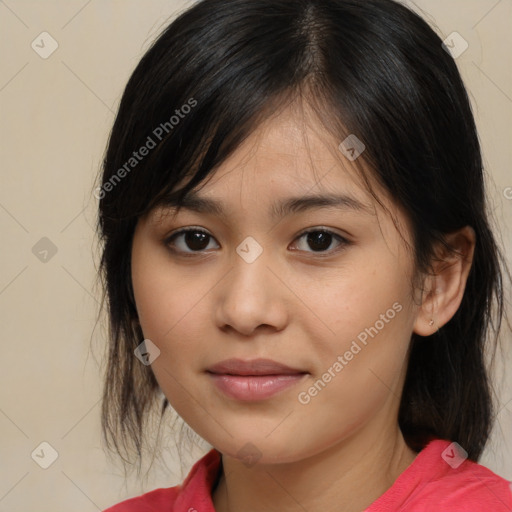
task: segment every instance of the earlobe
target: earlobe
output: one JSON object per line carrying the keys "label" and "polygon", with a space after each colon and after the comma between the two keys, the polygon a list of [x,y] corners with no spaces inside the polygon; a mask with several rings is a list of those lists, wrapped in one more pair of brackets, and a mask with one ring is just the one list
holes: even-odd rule
{"label": "earlobe", "polygon": [[435,317],[435,312],[438,308],[438,304],[436,298],[437,289],[436,284],[436,275],[432,274],[425,279],[423,286],[423,291],[421,300],[414,326],[413,332],[421,336],[430,336],[439,329]]}
{"label": "earlobe", "polygon": [[472,264],[476,238],[475,232],[469,225],[457,231],[444,236],[446,241],[451,250],[441,247],[436,251],[436,257],[432,263],[432,273],[425,281],[425,289],[422,302],[415,321],[413,332],[421,336],[430,336],[438,330],[452,318],[460,306]]}

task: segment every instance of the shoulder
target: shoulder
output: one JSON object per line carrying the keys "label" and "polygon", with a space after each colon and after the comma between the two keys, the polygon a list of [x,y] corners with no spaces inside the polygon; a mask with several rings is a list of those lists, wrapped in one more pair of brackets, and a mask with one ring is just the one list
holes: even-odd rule
{"label": "shoulder", "polygon": [[510,512],[512,508],[512,491],[509,482],[481,464],[467,459],[467,453],[456,443],[444,440],[438,440],[431,443],[425,450],[424,457],[419,458],[417,470],[425,470],[423,477],[418,486],[416,500],[419,504],[423,504],[426,508],[434,506],[441,512],[445,511],[456,512],[473,512],[481,510],[491,510],[497,512]]}
{"label": "shoulder", "polygon": [[164,510],[171,512],[176,509],[192,510],[195,508],[187,505],[191,503],[203,503],[206,507],[213,510],[210,493],[213,485],[219,476],[222,462],[220,452],[212,449],[194,464],[183,483],[173,487],[156,489],[139,496],[123,501],[104,510],[103,512],[154,512]]}
{"label": "shoulder", "polygon": [[431,442],[419,453],[414,461],[398,478],[388,491],[369,507],[365,512],[478,512],[482,511],[512,512],[512,492],[511,483],[494,473],[486,467],[466,458],[467,454],[457,443],[438,439]]}
{"label": "shoulder", "polygon": [[179,486],[168,488],[159,488],[144,494],[140,496],[125,500],[104,510],[103,512],[155,512],[155,510],[172,510],[171,508],[174,504],[179,493]]}
{"label": "shoulder", "polygon": [[484,466],[469,460],[465,460],[460,467],[446,472],[439,478],[428,482],[425,486],[423,494],[429,498],[430,503],[439,505],[439,510],[449,510],[453,512],[472,512],[480,510],[492,510],[496,512],[512,512],[512,492],[511,483],[493,472]]}

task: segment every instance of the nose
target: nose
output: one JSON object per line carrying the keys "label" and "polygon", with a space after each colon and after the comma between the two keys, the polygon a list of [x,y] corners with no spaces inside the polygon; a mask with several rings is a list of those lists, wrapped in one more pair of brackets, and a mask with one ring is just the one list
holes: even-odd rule
{"label": "nose", "polygon": [[291,293],[278,277],[279,273],[278,267],[264,251],[255,261],[249,263],[235,252],[232,258],[232,269],[216,288],[217,295],[215,299],[216,308],[215,313],[217,326],[223,330],[234,330],[246,336],[254,335],[257,329],[272,331],[279,331],[283,329],[288,321],[288,306]]}

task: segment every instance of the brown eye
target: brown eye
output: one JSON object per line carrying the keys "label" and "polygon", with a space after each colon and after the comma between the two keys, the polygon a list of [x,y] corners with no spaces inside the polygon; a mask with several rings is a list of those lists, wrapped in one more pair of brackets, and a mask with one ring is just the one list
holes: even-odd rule
{"label": "brown eye", "polygon": [[206,232],[196,228],[188,228],[179,231],[170,236],[164,243],[174,251],[189,254],[196,252],[203,252],[208,246],[213,237]]}
{"label": "brown eye", "polygon": [[[209,247],[211,242],[215,240],[212,235],[198,228],[191,227],[180,230],[173,234],[164,241],[165,245],[175,253],[185,256],[192,256],[202,254],[209,248],[219,248],[218,244],[213,247]],[[301,234],[296,240],[305,240],[299,246],[297,250],[308,253],[316,253],[320,255],[329,255],[345,248],[350,242],[341,236],[329,230],[323,229],[311,229]]]}
{"label": "brown eye", "polygon": [[[320,229],[316,229],[307,231],[301,234],[297,239],[305,239],[305,242],[299,250],[307,252],[320,253],[328,252],[329,253],[336,252],[350,243],[344,238],[339,235],[328,230]],[[337,246],[335,249],[330,248],[334,241]]]}
{"label": "brown eye", "polygon": [[311,232],[307,234],[307,242],[309,246],[314,251],[323,251],[328,249],[332,242],[333,236],[329,233],[319,231],[317,232]]}

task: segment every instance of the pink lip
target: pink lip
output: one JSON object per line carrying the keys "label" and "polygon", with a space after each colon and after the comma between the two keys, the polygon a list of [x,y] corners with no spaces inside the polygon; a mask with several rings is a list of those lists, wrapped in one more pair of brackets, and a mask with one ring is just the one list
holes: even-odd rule
{"label": "pink lip", "polygon": [[240,375],[244,376],[249,375],[255,376],[264,375],[286,375],[307,373],[305,370],[297,369],[272,360],[260,358],[246,361],[239,359],[228,359],[220,362],[207,369],[207,371],[212,373],[221,374]]}
{"label": "pink lip", "polygon": [[267,359],[256,359],[248,361],[237,359],[229,359],[216,364],[206,371],[218,389],[228,396],[243,401],[254,401],[266,399],[283,390],[301,381],[308,372],[290,367],[286,365]]}
{"label": "pink lip", "polygon": [[209,373],[218,389],[228,396],[243,401],[251,401],[264,400],[285,389],[301,381],[306,374],[271,375],[257,376],[243,376]]}

